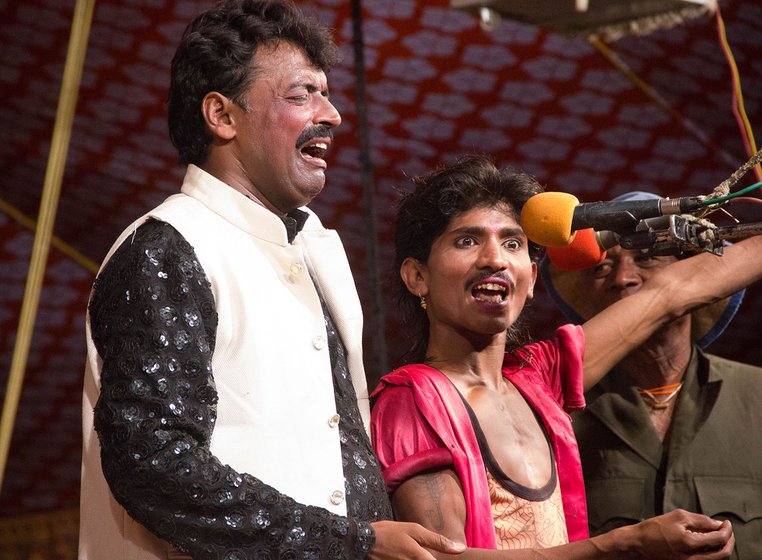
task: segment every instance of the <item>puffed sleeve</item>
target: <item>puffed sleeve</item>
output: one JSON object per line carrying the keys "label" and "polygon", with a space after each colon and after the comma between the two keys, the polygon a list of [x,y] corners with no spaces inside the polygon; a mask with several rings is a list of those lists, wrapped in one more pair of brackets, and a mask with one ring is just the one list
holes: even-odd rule
{"label": "puffed sleeve", "polygon": [[371,417],[371,431],[374,447],[378,456],[387,489],[391,493],[409,478],[427,471],[446,468],[454,464],[451,453],[426,421],[415,402],[412,390],[408,386],[391,386],[386,387],[376,395]]}
{"label": "puffed sleeve", "polygon": [[583,361],[585,345],[584,331],[580,325],[566,324],[558,328],[553,339],[533,343],[514,352],[506,354],[504,367],[523,369],[530,376],[536,376],[537,383],[544,386],[554,400],[568,413],[585,407],[583,384]]}

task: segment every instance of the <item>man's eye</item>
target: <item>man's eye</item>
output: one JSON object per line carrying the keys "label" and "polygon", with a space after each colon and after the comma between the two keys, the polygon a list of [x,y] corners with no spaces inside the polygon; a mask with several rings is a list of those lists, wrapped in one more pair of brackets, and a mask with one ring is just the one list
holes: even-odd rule
{"label": "man's eye", "polygon": [[505,241],[504,246],[509,249],[514,250],[521,249],[522,245],[520,241],[516,239],[510,239],[510,240]]}
{"label": "man's eye", "polygon": [[640,255],[635,258],[636,265],[646,268],[651,267],[660,264],[660,260],[656,257],[645,255]]}
{"label": "man's eye", "polygon": [[611,264],[604,262],[592,268],[592,274],[594,278],[603,278],[609,274],[611,270]]}
{"label": "man's eye", "polygon": [[457,239],[455,243],[456,247],[470,247],[474,245],[475,241],[472,237],[468,236],[466,237],[462,237]]}

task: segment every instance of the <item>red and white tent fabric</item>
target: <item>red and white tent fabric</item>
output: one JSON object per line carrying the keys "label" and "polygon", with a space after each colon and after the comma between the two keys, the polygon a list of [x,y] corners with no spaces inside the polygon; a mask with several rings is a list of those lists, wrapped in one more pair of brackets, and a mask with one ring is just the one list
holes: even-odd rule
{"label": "red and white tent fabric", "polygon": [[[298,3],[334,29],[344,61],[328,75],[332,99],[344,117],[329,158],[327,187],[313,205],[325,224],[338,230],[345,243],[368,317],[367,364],[370,385],[396,362],[404,347],[388,277],[392,259],[391,232],[397,190],[409,187],[409,177],[472,152],[491,154],[497,162],[534,174],[548,189],[572,192],[582,201],[606,200],[629,190],[648,190],[668,197],[707,194],[749,158],[733,108],[732,76],[713,16],[695,18],[669,29],[598,44],[506,18],[493,32],[484,31],[473,13],[452,8],[447,0],[310,0]],[[100,0],[95,8],[50,251],[0,499],[0,518],[78,508],[81,386],[84,361],[84,313],[95,267],[123,226],[177,189],[183,173],[167,135],[165,107],[169,62],[186,22],[212,2],[200,0]],[[0,392],[5,392],[34,237],[29,224],[37,219],[75,2],[71,0],[8,0],[0,2],[0,89],[3,101],[0,111]],[[762,3],[731,0],[719,2],[731,51],[736,59],[751,130],[762,120]],[[752,287],[733,325],[709,351],[762,366],[762,351],[755,324],[762,309],[762,288]],[[359,106],[351,5],[361,6],[367,103]],[[545,336],[563,320],[540,290],[532,309],[535,334]],[[360,139],[367,131],[372,174],[363,176]],[[759,221],[759,205],[732,205],[745,221]],[[371,229],[363,193],[363,180],[371,189],[376,221]],[[380,270],[368,265],[369,246],[378,256]],[[361,129],[358,108],[367,111],[367,129]],[[379,306],[383,311],[383,324],[373,321]],[[756,181],[751,173],[738,186]]]}

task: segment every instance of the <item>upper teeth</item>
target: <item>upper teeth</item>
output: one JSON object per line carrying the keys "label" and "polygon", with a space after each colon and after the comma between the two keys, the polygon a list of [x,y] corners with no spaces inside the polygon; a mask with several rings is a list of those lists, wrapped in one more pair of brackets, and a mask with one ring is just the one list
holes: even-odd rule
{"label": "upper teeth", "polygon": [[327,144],[322,142],[320,142],[315,144],[314,143],[313,147],[323,149],[327,149]]}
{"label": "upper teeth", "polygon": [[490,290],[505,291],[505,287],[503,285],[495,283],[485,283],[477,286],[477,288],[482,289]]}

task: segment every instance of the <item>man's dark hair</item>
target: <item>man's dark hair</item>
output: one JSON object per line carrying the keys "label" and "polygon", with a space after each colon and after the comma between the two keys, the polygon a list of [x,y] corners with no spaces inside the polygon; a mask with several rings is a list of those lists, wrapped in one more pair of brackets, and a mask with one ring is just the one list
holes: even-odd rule
{"label": "man's dark hair", "polygon": [[[399,202],[395,230],[395,267],[400,308],[404,322],[411,331],[413,343],[406,355],[407,361],[424,362],[428,336],[429,324],[426,314],[420,307],[418,297],[410,293],[399,275],[401,264],[408,257],[423,263],[427,262],[433,244],[456,216],[473,209],[500,206],[509,210],[518,222],[521,210],[528,199],[544,190],[534,178],[526,174],[498,169],[490,159],[482,156],[469,156],[458,160],[455,164],[438,169],[429,174],[413,178],[414,191],[404,194]],[[513,349],[530,341],[522,321],[517,321],[508,331],[507,349]],[[540,248],[530,242],[530,256],[536,260],[539,256]]]}
{"label": "man's dark hair", "polygon": [[171,79],[168,97],[168,117],[170,137],[178,151],[180,165],[205,163],[211,138],[206,131],[201,111],[201,102],[207,93],[217,91],[245,109],[244,96],[257,71],[250,63],[259,46],[274,46],[282,40],[302,49],[311,63],[325,73],[338,61],[338,49],[326,27],[302,14],[290,0],[224,0],[197,17],[187,26],[171,64]]}

